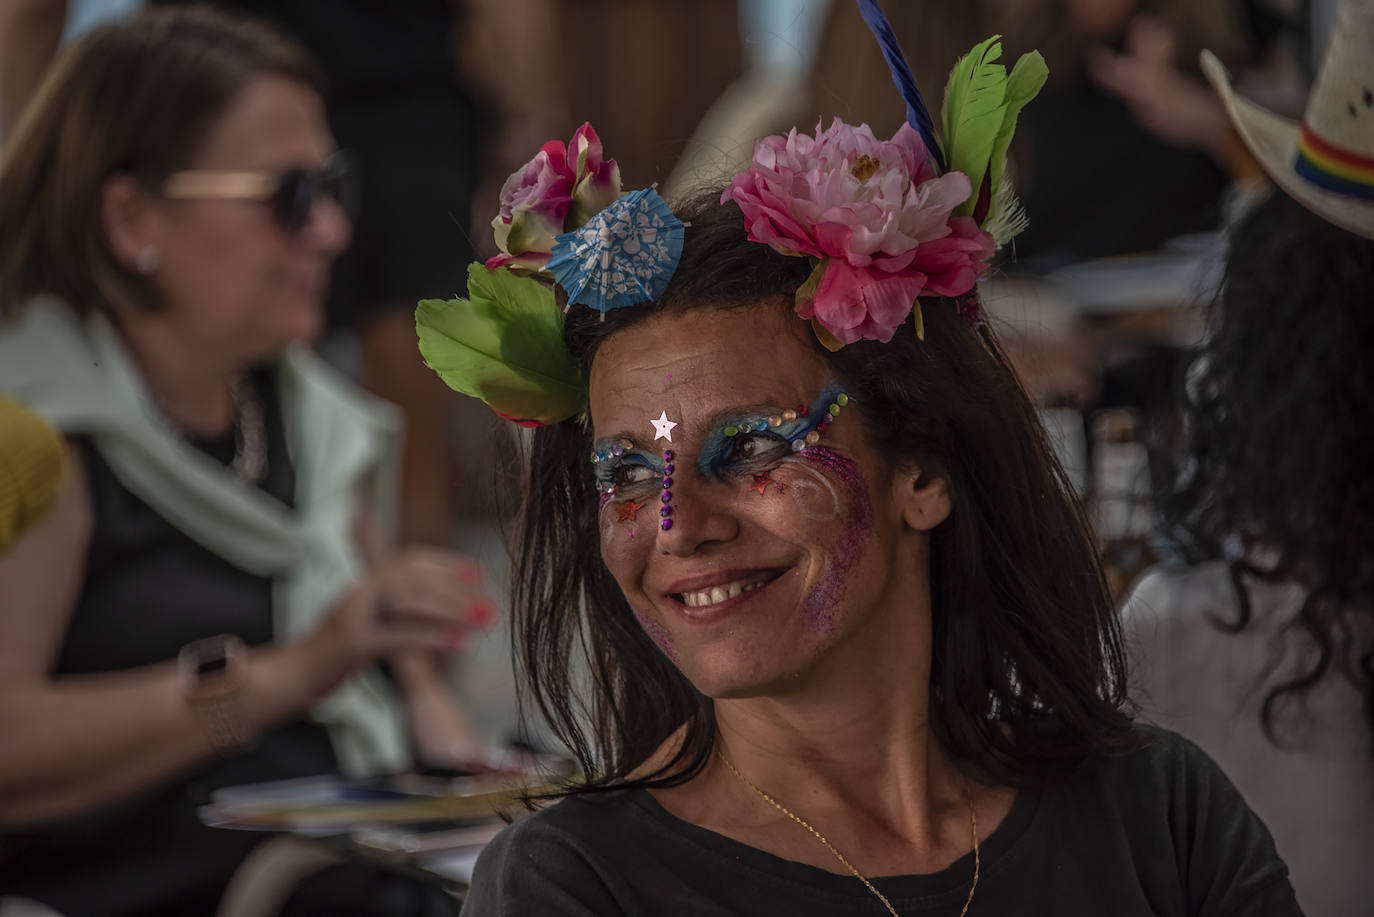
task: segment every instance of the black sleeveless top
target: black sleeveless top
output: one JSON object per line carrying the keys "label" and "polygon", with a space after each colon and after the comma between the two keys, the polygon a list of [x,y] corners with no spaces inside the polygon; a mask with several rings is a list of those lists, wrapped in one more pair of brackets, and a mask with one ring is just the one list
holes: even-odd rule
{"label": "black sleeveless top", "polygon": [[[267,732],[244,754],[215,759],[170,784],[62,822],[0,834],[0,894],[18,894],[41,901],[68,917],[92,915],[211,915],[233,870],[263,834],[202,827],[194,812],[212,790],[229,785],[333,772],[336,760],[323,727],[303,719]],[[77,437],[88,472],[93,527],[84,583],[52,674],[58,676],[115,671],[171,660],[187,642],[219,634],[235,634],[252,646],[273,638],[272,581],[234,567],[172,526],[122,485],[91,441]],[[253,375],[253,383],[262,403],[268,443],[267,473],[260,487],[290,505],[296,479],[286,447],[281,413],[272,379],[266,372]],[[192,444],[228,467],[236,448],[232,432],[220,439]]]}

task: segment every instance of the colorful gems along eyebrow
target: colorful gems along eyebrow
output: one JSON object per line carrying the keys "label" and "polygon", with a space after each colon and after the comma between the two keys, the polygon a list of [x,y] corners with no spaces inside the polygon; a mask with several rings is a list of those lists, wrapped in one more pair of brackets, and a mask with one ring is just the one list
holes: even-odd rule
{"label": "colorful gems along eyebrow", "polygon": [[612,458],[621,456],[627,451],[633,449],[633,443],[627,439],[622,438],[611,443],[603,450],[593,450],[590,457],[590,461],[594,465],[608,461]]}
{"label": "colorful gems along eyebrow", "polygon": [[[822,394],[817,403],[817,408],[820,414],[814,428],[792,442],[792,450],[799,452],[818,443],[831,423],[838,417],[843,407],[849,405],[850,399],[847,394],[832,384]],[[802,407],[800,411],[803,417],[809,412]]]}
{"label": "colorful gems along eyebrow", "polygon": [[636,521],[636,515],[639,510],[644,508],[645,504],[637,503],[632,497],[628,502],[621,504],[618,508],[619,517],[617,521],[622,522],[631,521]]}
{"label": "colorful gems along eyebrow", "polygon": [[830,382],[811,405],[799,405],[795,408],[781,411],[763,412],[726,419],[706,439],[699,457],[699,465],[704,475],[718,474],[729,465],[734,441],[737,437],[767,432],[786,442],[796,453],[819,442],[826,429],[850,399],[837,382]]}
{"label": "colorful gems along eyebrow", "polygon": [[675,453],[670,450],[664,452],[664,475],[662,482],[661,506],[660,510],[661,522],[661,529],[665,531],[669,530],[673,527],[672,510],[671,502],[672,498],[671,487],[673,483],[672,475],[675,470]]}

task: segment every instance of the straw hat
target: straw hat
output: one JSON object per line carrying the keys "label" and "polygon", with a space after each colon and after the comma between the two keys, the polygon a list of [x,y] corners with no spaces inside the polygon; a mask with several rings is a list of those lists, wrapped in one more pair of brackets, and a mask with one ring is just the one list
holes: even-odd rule
{"label": "straw hat", "polygon": [[1347,0],[1334,27],[1322,65],[1312,89],[1302,123],[1283,118],[1233,93],[1227,72],[1219,60],[1207,50],[1201,53],[1202,69],[1220,95],[1232,121],[1246,144],[1276,183],[1302,205],[1336,225],[1367,238],[1374,238],[1374,0]]}

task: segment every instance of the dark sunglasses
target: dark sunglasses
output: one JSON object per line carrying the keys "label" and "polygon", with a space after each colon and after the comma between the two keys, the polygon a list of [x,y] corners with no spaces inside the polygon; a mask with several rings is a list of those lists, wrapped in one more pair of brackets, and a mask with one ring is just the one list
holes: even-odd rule
{"label": "dark sunglasses", "polygon": [[305,226],[319,197],[324,194],[335,201],[351,220],[357,210],[357,171],[347,153],[337,152],[318,169],[290,169],[278,173],[246,171],[187,170],[171,173],[164,182],[161,191],[164,197],[179,199],[223,199],[257,201],[268,205],[279,225],[289,233],[296,233]]}

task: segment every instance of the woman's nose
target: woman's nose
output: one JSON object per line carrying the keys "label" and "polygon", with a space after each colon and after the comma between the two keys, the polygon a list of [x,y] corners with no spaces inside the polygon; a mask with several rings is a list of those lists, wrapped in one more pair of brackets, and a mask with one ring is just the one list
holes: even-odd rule
{"label": "woman's nose", "polygon": [[739,535],[739,520],[734,511],[734,495],[732,489],[717,481],[707,479],[694,471],[685,470],[680,474],[665,475],[660,501],[661,520],[656,543],[660,553],[683,557],[692,556],[713,543],[728,543]]}

